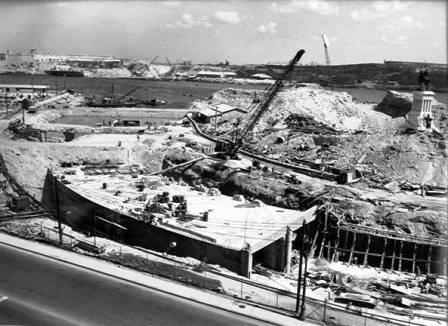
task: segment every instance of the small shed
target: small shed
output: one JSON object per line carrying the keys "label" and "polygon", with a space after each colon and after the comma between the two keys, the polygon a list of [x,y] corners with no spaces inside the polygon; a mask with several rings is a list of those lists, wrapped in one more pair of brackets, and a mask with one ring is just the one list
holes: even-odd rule
{"label": "small shed", "polygon": [[215,118],[221,117],[226,114],[233,112],[247,113],[246,111],[239,108],[222,103],[215,106],[203,109],[199,111],[193,113],[193,117],[197,122],[204,123],[209,123]]}

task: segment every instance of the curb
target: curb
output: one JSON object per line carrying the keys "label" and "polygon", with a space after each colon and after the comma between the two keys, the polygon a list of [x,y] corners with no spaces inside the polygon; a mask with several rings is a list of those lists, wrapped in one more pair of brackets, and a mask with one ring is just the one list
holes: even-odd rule
{"label": "curb", "polygon": [[[100,271],[96,269],[68,261],[64,259],[41,253],[28,249],[23,248],[17,245],[6,243],[0,239],[0,244],[41,256],[61,262],[66,264],[71,265],[97,273],[126,282],[131,283],[135,285],[143,287],[166,294],[174,296],[208,306],[216,309],[225,311],[237,314],[245,317],[250,318],[275,325],[282,326],[285,324],[279,324],[269,320],[263,319],[259,317],[245,314],[240,311],[228,309],[192,298],[184,296],[161,289],[152,287],[148,285],[122,277],[110,274],[106,272]],[[254,306],[259,309],[269,310],[272,313],[282,314],[274,312],[269,309],[260,308],[259,306],[251,304],[243,300],[237,300],[245,303],[249,305]],[[137,271],[120,265],[112,264],[122,269],[126,269],[131,271],[138,272]],[[226,300],[235,302],[236,300],[229,300],[228,298],[224,298],[220,297]],[[170,282],[169,280],[163,278],[164,281]],[[291,318],[293,317],[282,315],[287,318]],[[95,258],[104,262],[108,261]],[[25,239],[18,238],[25,241],[30,241]],[[181,286],[185,286],[178,284],[175,285]],[[153,277],[151,274],[149,276]],[[71,253],[78,254],[73,252]],[[44,244],[38,243],[44,245]]]}

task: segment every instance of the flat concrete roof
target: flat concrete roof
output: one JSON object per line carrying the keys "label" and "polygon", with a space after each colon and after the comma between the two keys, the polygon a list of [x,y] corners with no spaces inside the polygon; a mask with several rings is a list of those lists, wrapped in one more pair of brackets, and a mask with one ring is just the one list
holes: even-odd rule
{"label": "flat concrete roof", "polygon": [[[229,196],[221,195],[213,196],[176,182],[168,182],[162,177],[139,175],[137,179],[128,174],[107,175],[103,174],[93,175],[86,175],[80,168],[76,168],[76,175],[65,175],[65,179],[69,181],[68,187],[88,199],[112,210],[138,218],[138,214],[144,207],[146,203],[138,199],[144,193],[151,199],[165,191],[169,192],[170,198],[174,195],[183,195],[187,202],[187,209],[188,221],[174,217],[166,217],[158,226],[176,233],[182,234],[221,246],[239,250],[249,244],[253,253],[284,237],[288,226],[294,231],[300,228],[305,220],[309,222],[314,220],[316,207],[303,211],[292,210],[263,204],[259,205],[244,201],[238,201]],[[143,192],[138,192],[136,184],[142,181],[147,185]],[[202,221],[201,217],[204,212],[208,212],[208,221]],[[106,189],[102,189],[103,182],[108,184]],[[61,173],[64,169],[60,169],[55,173]]]}
{"label": "flat concrete roof", "polygon": [[24,89],[36,89],[43,90],[48,89],[51,87],[47,85],[40,85],[22,84],[0,84],[0,88],[5,88]]}

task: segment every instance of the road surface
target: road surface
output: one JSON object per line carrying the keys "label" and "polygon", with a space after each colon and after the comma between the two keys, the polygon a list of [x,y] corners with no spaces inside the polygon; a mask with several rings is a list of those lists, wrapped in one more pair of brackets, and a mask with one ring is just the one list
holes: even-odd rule
{"label": "road surface", "polygon": [[0,325],[43,325],[48,326],[59,325],[155,325],[159,326],[168,325],[268,325],[263,322],[214,308],[109,277],[64,263],[0,244]]}

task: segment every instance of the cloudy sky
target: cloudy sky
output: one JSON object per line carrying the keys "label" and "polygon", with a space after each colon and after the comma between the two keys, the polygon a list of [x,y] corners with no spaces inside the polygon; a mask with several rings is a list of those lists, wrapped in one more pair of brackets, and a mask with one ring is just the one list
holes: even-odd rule
{"label": "cloudy sky", "polygon": [[121,57],[152,59],[157,55],[161,58],[168,56],[169,60],[188,59],[198,62],[216,63],[227,59],[234,64],[289,61],[298,49],[306,49],[302,63],[317,62],[323,64],[325,60],[321,34],[327,34],[332,64],[342,64],[391,60],[421,61],[447,63],[447,5],[445,1],[327,1],[323,0],[233,1],[73,1],[0,1],[0,53],[7,49],[22,51],[36,47],[40,53],[109,54]]}

